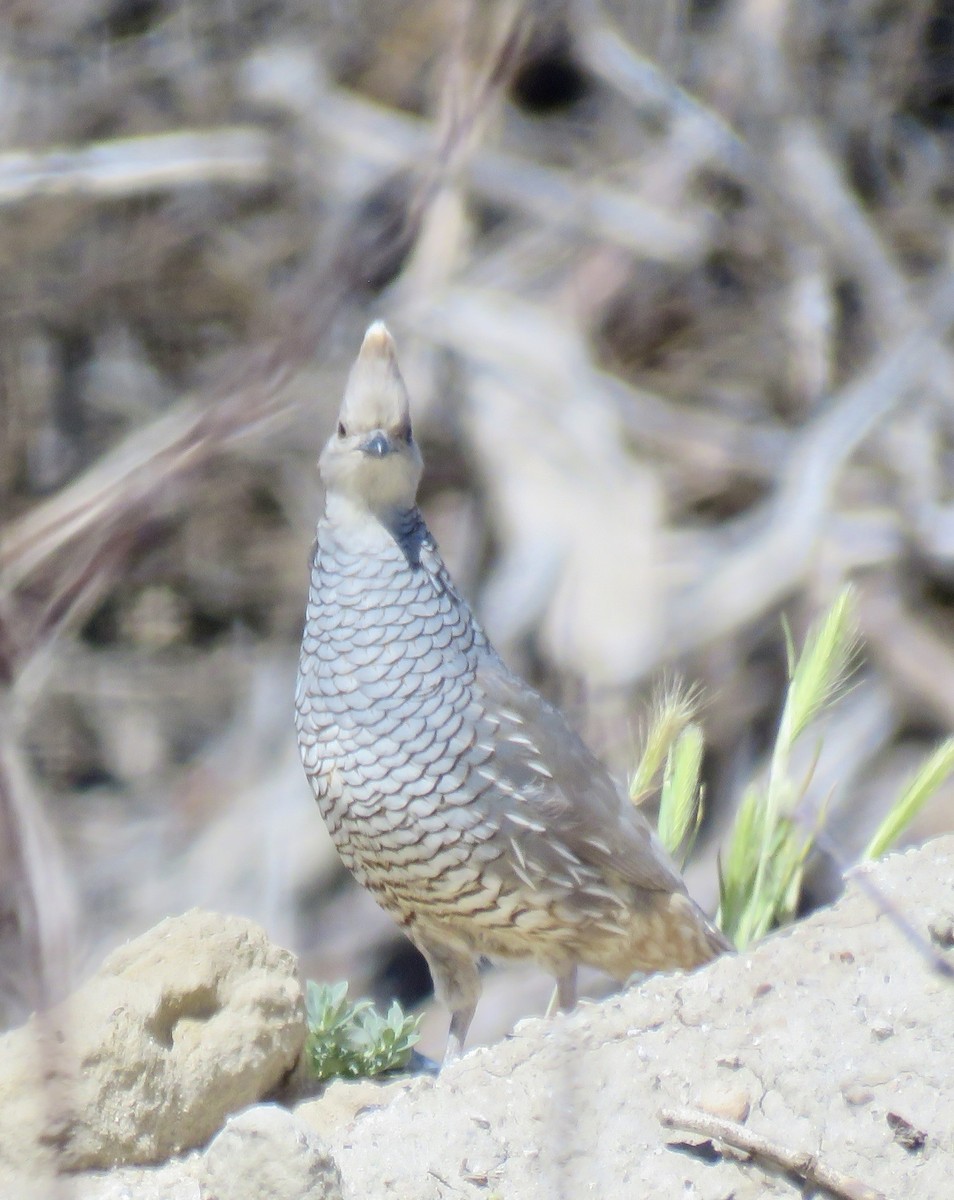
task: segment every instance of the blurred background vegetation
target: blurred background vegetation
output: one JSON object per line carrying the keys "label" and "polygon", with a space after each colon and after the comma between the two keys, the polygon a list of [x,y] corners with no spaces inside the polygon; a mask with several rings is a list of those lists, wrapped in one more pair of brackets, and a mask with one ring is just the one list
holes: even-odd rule
{"label": "blurred background vegetation", "polygon": [[[424,1002],[430,987],[424,963],[340,867],[311,798],[293,743],[292,696],[310,545],[322,501],[315,465],[366,323],[383,315],[397,337],[427,466],[422,505],[453,572],[506,658],[559,703],[621,778],[634,767],[644,706],[660,678],[678,674],[702,687],[707,820],[688,879],[696,897],[715,907],[717,849],[745,786],[765,768],[787,678],[783,610],[797,635],[851,578],[866,656],[850,694],[823,719],[823,748],[803,801],[806,824],[827,804],[831,839],[851,859],[930,745],[954,728],[954,282],[954,9],[949,0],[565,0],[9,0],[0,14],[0,873],[0,1028],[80,979],[110,946],[193,904],[248,914],[301,954],[307,975],[351,981],[352,994]],[[520,969],[493,975],[474,1036],[489,1039],[546,1002],[549,981]],[[954,792],[944,789],[919,818],[913,840],[954,827]],[[835,895],[839,872],[816,856],[808,903]]]}

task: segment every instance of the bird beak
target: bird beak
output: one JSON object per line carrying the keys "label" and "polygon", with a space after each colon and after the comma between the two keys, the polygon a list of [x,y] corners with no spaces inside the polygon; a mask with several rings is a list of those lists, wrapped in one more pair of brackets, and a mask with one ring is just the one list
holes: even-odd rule
{"label": "bird beak", "polygon": [[377,430],[366,438],[360,445],[361,451],[370,456],[382,458],[394,452],[396,448],[393,441],[381,430]]}

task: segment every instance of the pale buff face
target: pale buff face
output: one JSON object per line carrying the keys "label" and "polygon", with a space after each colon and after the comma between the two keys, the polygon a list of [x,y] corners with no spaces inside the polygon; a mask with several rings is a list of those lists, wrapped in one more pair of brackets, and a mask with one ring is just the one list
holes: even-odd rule
{"label": "pale buff face", "polygon": [[349,378],[335,431],[326,444],[319,460],[321,474],[327,490],[374,511],[413,507],[423,467],[422,457],[412,434],[407,390],[397,364],[393,339],[380,321],[369,328]]}

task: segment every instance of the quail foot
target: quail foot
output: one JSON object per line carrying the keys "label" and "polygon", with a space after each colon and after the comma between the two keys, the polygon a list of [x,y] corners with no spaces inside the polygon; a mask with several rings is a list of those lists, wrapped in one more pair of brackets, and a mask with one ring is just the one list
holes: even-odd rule
{"label": "quail foot", "polygon": [[622,981],[635,971],[697,967],[730,947],[688,895],[679,873],[643,818],[559,712],[505,666],[456,588],[415,503],[423,462],[411,426],[409,400],[391,337],[382,322],[370,326],[349,377],[337,425],[319,459],[327,499],[314,550],[296,696],[298,738],[303,764],[338,852],[354,876],[404,928],[429,963],[437,995],[451,1011],[447,1060],[460,1053],[481,991],[477,967],[480,956],[533,960],[555,977],[561,1008],[575,1004],[577,965],[589,964]]}

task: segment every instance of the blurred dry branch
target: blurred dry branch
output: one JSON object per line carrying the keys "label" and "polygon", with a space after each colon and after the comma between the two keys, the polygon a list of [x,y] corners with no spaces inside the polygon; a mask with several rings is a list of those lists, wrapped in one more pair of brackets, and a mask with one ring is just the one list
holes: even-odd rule
{"label": "blurred dry branch", "polygon": [[106,198],[119,198],[172,190],[195,184],[262,184],[269,179],[271,165],[266,132],[253,128],[226,128],[203,131],[186,131],[104,142],[76,150],[54,149],[40,153],[0,153],[0,206],[47,197],[83,196]]}
{"label": "blurred dry branch", "polygon": [[[559,700],[622,776],[633,765],[633,732],[659,670],[678,670],[704,687],[710,824],[692,886],[711,897],[713,842],[762,757],[785,680],[779,609],[800,629],[851,574],[871,655],[855,691],[827,723],[810,803],[828,802],[834,840],[850,856],[925,743],[954,723],[954,673],[947,650],[954,628],[954,235],[954,23],[941,0],[886,8],[875,0],[688,3],[332,3],[85,0],[75,5],[8,6],[0,17],[0,74],[8,97],[0,137],[0,675],[0,1020],[14,1020],[67,972],[167,913],[200,902],[267,919],[273,934],[304,951],[308,971],[412,1002],[426,993],[426,972],[383,916],[348,891],[297,767],[289,712],[308,546],[320,502],[313,464],[364,323],[384,314],[401,342],[427,465],[424,505],[455,573],[507,657]],[[921,834],[954,824],[950,793],[921,818]],[[837,888],[837,873],[816,867],[817,898]],[[488,1037],[508,1018],[482,1008]]]}

